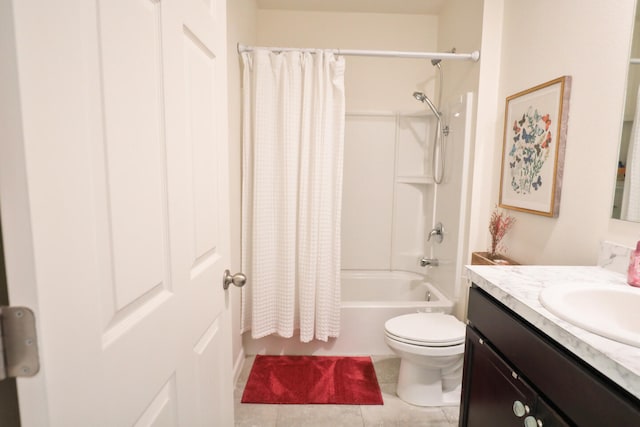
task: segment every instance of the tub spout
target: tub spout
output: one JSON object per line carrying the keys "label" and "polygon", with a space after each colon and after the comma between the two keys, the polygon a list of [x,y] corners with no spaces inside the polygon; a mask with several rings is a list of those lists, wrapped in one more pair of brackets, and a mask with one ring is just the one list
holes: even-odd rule
{"label": "tub spout", "polygon": [[439,263],[438,259],[431,259],[423,257],[419,262],[421,267],[431,266],[436,267],[440,264]]}

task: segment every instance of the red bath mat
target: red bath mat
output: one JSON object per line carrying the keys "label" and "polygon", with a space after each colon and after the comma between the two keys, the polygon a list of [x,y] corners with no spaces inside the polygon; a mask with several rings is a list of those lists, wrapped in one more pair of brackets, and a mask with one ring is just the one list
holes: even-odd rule
{"label": "red bath mat", "polygon": [[383,401],[376,375],[370,357],[299,356],[267,356],[257,355],[244,390],[241,403],[289,404],[342,404],[365,405],[382,405]]}

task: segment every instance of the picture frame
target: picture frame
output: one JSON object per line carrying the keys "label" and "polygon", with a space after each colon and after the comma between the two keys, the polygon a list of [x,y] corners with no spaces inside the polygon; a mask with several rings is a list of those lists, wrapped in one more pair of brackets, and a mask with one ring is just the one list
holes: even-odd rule
{"label": "picture frame", "polygon": [[563,76],[517,93],[506,98],[503,145],[501,165],[499,207],[550,217],[558,217],[559,213],[566,140],[571,84],[571,76]]}

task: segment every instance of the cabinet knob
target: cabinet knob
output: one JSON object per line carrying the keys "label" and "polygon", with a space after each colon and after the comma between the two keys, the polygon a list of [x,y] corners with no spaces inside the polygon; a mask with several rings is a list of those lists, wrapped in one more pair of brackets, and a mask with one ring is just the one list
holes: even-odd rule
{"label": "cabinet knob", "polygon": [[[518,400],[515,400],[513,404],[512,409],[514,414],[519,418],[523,417],[525,415],[529,414],[530,410],[530,409],[527,405],[522,402]],[[526,420],[525,419],[525,425],[528,425],[526,424]]]}
{"label": "cabinet knob", "polygon": [[524,426],[527,427],[543,427],[543,421],[532,416],[527,416],[524,420]]}

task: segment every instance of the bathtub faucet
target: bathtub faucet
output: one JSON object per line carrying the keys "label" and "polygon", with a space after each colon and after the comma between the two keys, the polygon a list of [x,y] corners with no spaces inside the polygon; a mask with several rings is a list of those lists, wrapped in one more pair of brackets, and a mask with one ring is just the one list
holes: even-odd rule
{"label": "bathtub faucet", "polygon": [[436,267],[440,264],[439,263],[438,259],[431,259],[424,257],[419,261],[421,267],[431,266]]}

